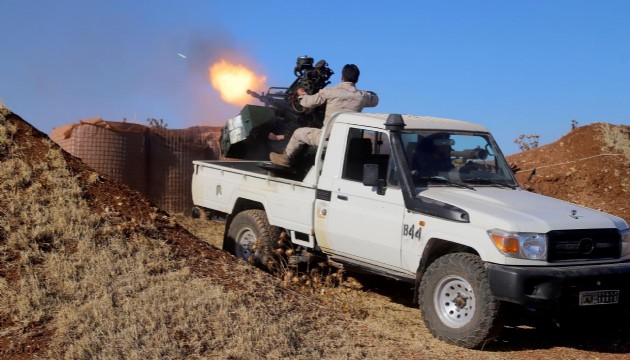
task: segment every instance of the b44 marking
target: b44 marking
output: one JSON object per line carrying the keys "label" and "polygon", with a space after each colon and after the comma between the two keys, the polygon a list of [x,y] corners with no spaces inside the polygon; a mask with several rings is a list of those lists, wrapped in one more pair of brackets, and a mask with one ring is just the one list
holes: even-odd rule
{"label": "b44 marking", "polygon": [[411,225],[405,224],[403,226],[403,236],[406,237],[410,237],[411,239],[415,239],[415,238],[419,239],[421,235],[421,231],[422,229],[419,225],[416,230],[416,224]]}

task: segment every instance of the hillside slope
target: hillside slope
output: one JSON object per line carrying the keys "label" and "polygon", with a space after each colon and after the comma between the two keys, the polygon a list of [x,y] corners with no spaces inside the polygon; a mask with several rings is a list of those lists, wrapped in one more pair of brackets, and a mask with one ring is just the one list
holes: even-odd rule
{"label": "hillside slope", "polygon": [[509,156],[508,161],[517,165],[521,170],[517,172],[517,179],[526,189],[613,214],[622,218],[630,224],[630,126],[613,125],[605,123],[596,123],[574,129],[560,139],[550,144]]}

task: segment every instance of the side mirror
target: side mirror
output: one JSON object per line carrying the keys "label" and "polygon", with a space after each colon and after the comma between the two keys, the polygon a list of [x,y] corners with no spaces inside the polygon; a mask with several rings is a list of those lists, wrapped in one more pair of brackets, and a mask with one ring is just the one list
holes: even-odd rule
{"label": "side mirror", "polygon": [[384,195],[386,187],[386,181],[383,179],[379,179],[379,164],[364,164],[363,169],[363,175],[362,179],[363,185],[368,186],[377,187],[377,195]]}

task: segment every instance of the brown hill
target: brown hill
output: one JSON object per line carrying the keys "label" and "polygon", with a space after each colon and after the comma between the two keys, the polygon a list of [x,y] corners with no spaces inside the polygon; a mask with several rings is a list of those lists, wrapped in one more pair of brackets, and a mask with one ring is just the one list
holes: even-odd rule
{"label": "brown hill", "polygon": [[[237,359],[281,358],[302,359],[478,358],[485,359],[573,358],[594,357],[605,359],[623,356],[629,351],[628,326],[607,327],[596,332],[584,331],[568,336],[542,338],[530,327],[512,327],[506,330],[500,341],[489,345],[485,351],[463,350],[443,343],[431,337],[422,324],[418,309],[409,302],[410,290],[395,283],[372,277],[346,282],[338,288],[284,287],[279,279],[262,272],[202,241],[184,228],[169,214],[157,208],[135,191],[100,174],[62,150],[42,133],[0,104],[0,359],[49,358],[88,359],[204,358]],[[190,223],[193,229],[211,228],[214,236],[223,226],[201,219]]]}
{"label": "brown hill", "polygon": [[576,128],[560,139],[550,144],[509,156],[508,161],[515,164],[521,169],[517,173],[517,177],[522,186],[529,190],[613,214],[622,218],[630,224],[630,126],[613,125],[605,123],[596,123]]}

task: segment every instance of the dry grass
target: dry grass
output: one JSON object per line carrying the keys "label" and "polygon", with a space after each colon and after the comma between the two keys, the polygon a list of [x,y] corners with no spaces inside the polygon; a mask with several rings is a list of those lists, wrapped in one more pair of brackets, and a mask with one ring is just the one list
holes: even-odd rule
{"label": "dry grass", "polygon": [[218,220],[211,220],[205,219],[205,216],[196,219],[183,214],[176,214],[175,217],[178,223],[196,236],[201,240],[217,248],[221,249],[223,244],[223,237],[225,222]]}
{"label": "dry grass", "polygon": [[0,102],[0,121],[2,124],[0,127],[0,156],[6,155],[9,147],[13,142],[13,137],[17,129],[16,129],[15,125],[6,122],[5,116],[6,116],[11,112]]}

